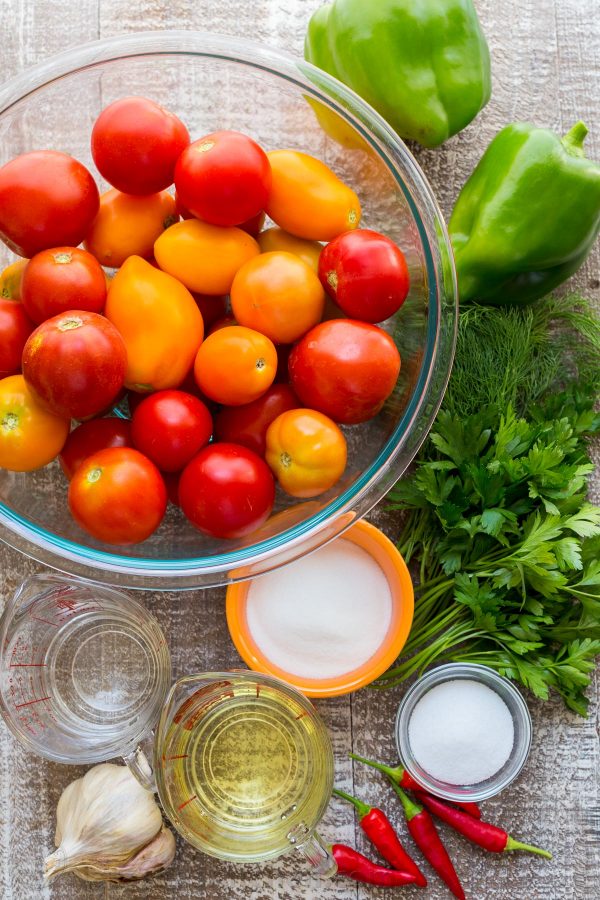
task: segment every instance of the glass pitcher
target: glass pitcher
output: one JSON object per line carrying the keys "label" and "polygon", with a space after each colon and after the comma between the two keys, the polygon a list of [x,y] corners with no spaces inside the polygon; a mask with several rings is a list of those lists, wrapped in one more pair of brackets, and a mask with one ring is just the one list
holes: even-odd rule
{"label": "glass pitcher", "polygon": [[295,848],[316,868],[316,874],[327,877],[336,873],[336,863],[314,830],[328,805],[333,783],[333,752],[327,729],[311,703],[303,695],[280,680],[248,671],[237,671],[187,676],[173,685],[165,703],[157,732],[154,753],[155,777],[164,812],[184,838],[204,852],[233,862],[255,862],[271,859]]}

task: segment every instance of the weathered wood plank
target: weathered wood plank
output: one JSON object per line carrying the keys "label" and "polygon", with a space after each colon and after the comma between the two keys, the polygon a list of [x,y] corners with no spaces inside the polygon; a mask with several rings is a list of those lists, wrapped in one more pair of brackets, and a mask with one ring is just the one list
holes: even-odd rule
{"label": "weathered wood plank", "polygon": [[[560,703],[531,703],[535,732],[533,753],[522,777],[509,793],[485,804],[491,818],[555,852],[553,865],[522,857],[492,859],[445,831],[444,835],[470,896],[495,900],[596,900],[600,875],[600,753],[598,739],[598,684],[592,701],[595,712],[586,723],[564,711]],[[479,0],[478,7],[493,51],[494,94],[490,105],[466,131],[435,152],[413,148],[448,215],[458,190],[494,133],[507,121],[525,117],[566,131],[579,116],[596,129],[588,139],[590,156],[600,157],[598,109],[600,58],[600,22],[594,0],[527,0],[517,5],[508,0]],[[384,892],[340,881],[324,885],[310,878],[302,862],[289,857],[266,867],[233,867],[210,859],[179,841],[176,863],[163,877],[131,887],[88,885],[68,876],[45,888],[41,882],[42,859],[52,844],[55,806],[63,786],[83,771],[49,764],[24,755],[3,726],[0,730],[0,890],[3,900],[91,900],[100,897],[163,900],[175,897],[190,900],[341,900],[384,897]],[[253,37],[300,54],[306,21],[321,0],[224,0],[218,3],[211,0],[145,0],[133,5],[123,0],[88,0],[66,5],[55,0],[0,0],[0,39],[3,79],[63,48],[101,36],[142,29],[197,28]],[[373,802],[382,802],[398,826],[402,816],[379,777],[358,765],[351,767],[345,754],[351,745],[360,752],[394,760],[393,721],[401,690],[375,696],[366,689],[350,697],[318,704],[333,734],[338,782]],[[143,597],[168,634],[176,677],[187,672],[236,666],[240,662],[229,640],[223,613],[223,590],[189,594],[157,593]],[[332,802],[321,830],[325,838],[343,840],[369,852],[349,808]],[[3,603],[23,577],[40,568],[8,548],[0,547]],[[574,282],[600,302],[597,252]],[[426,894],[435,900],[449,895],[434,877]],[[374,517],[393,537],[394,523],[379,511]]]}

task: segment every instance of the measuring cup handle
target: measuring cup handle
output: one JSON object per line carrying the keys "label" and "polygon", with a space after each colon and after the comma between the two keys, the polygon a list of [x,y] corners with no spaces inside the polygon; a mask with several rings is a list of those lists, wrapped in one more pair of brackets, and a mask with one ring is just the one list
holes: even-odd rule
{"label": "measuring cup handle", "polygon": [[124,761],[133,774],[143,787],[152,792],[157,792],[157,787],[152,766],[149,761],[153,756],[154,733],[152,731],[147,737],[143,738],[133,751],[122,757]]}
{"label": "measuring cup handle", "polygon": [[307,861],[313,869],[315,874],[322,878],[331,878],[337,873],[337,865],[331,851],[316,832],[310,832],[304,823],[299,823],[288,835],[288,839],[294,847]]}

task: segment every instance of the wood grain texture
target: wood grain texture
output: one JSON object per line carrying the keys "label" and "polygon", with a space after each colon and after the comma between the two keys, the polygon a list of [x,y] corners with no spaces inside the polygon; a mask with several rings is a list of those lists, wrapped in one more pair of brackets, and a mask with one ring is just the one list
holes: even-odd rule
{"label": "wood grain texture", "polygon": [[[445,830],[443,834],[470,897],[485,900],[596,900],[600,894],[600,750],[598,732],[598,684],[594,685],[590,718],[586,722],[567,712],[558,700],[544,704],[529,699],[534,722],[534,746],[525,772],[510,792],[485,804],[486,815],[519,835],[554,851],[552,864],[526,857],[492,858]],[[438,151],[413,148],[447,216],[458,191],[494,133],[508,121],[527,118],[564,132],[580,117],[591,127],[587,153],[600,159],[599,83],[600,73],[600,19],[596,0],[478,0],[477,4],[493,55],[494,89],[492,101],[474,123]],[[176,862],[163,876],[133,887],[87,885],[70,876],[44,887],[41,877],[43,857],[53,845],[54,813],[62,788],[84,771],[50,764],[24,754],[3,725],[0,729],[0,895],[3,900],[87,900],[126,898],[141,900],[376,900],[386,893],[337,879],[330,883],[313,881],[302,862],[291,856],[264,867],[235,867],[212,860],[179,841]],[[143,0],[135,4],[122,0],[0,0],[0,54],[3,80],[63,49],[91,39],[139,29],[190,28],[248,36],[300,54],[306,22],[321,0]],[[373,803],[382,803],[398,826],[401,822],[398,806],[375,774],[347,760],[348,749],[394,760],[393,721],[402,690],[374,695],[367,690],[318,705],[333,735],[338,783]],[[144,594],[144,600],[165,628],[173,655],[174,675],[239,665],[239,659],[229,639],[223,612],[223,590],[205,592]],[[325,839],[352,843],[369,852],[348,806],[333,801],[320,828]],[[3,545],[0,549],[3,603],[25,576],[41,568]],[[598,250],[573,282],[600,303]],[[450,895],[434,877],[424,896],[439,900]],[[370,517],[394,537],[394,524],[380,508]],[[600,480],[594,480],[594,498],[600,497]]]}

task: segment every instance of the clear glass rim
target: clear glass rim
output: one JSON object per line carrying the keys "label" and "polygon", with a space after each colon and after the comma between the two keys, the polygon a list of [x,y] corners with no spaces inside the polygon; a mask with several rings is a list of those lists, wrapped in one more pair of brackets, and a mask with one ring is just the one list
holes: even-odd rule
{"label": "clear glass rim", "polygon": [[[401,764],[413,778],[432,794],[450,801],[480,802],[498,794],[513,782],[521,772],[530,752],[533,734],[533,727],[529,709],[522,695],[512,682],[487,666],[473,663],[447,663],[431,669],[418,679],[405,694],[400,703],[395,720],[395,738]],[[455,790],[413,766],[408,731],[410,717],[416,704],[432,686],[456,678],[469,678],[489,686],[493,685],[499,695],[504,698],[509,697],[513,700],[522,730],[522,737],[519,744],[513,747],[508,761],[498,774],[481,783],[482,787],[475,785],[460,786]]]}
{"label": "clear glass rim", "polygon": [[[256,42],[213,33],[176,30],[129,34],[95,41],[70,49],[22,73],[0,87],[0,116],[30,94],[56,80],[105,62],[152,55],[194,55],[239,63],[268,72],[293,83],[344,118],[369,143],[389,169],[411,208],[423,245],[428,276],[430,309],[424,358],[414,392],[396,428],[371,465],[350,487],[317,513],[277,535],[230,552],[183,559],[163,559],[148,557],[131,557],[89,547],[53,533],[25,519],[5,504],[0,502],[0,537],[7,543],[46,564],[62,570],[89,575],[89,566],[100,580],[136,588],[167,586],[190,589],[214,575],[214,583],[236,579],[236,569],[259,563],[261,573],[282,564],[277,555],[284,549],[299,556],[305,543],[315,539],[326,524],[331,528],[328,540],[340,535],[356,518],[346,514],[357,509],[360,516],[366,514],[384,495],[391,484],[375,484],[380,475],[395,466],[417,420],[422,415],[422,443],[439,407],[444,390],[433,400],[428,393],[434,375],[447,385],[455,343],[458,299],[452,254],[444,220],[427,180],[405,145],[380,115],[345,85],[309,63]],[[439,241],[445,245],[449,263],[454,302],[444,311],[455,318],[451,326],[451,347],[440,347],[442,265],[436,266],[424,222],[410,190],[419,192],[419,199],[439,228]],[[401,161],[409,180],[400,179],[395,161]],[[408,458],[404,466],[393,473],[395,481],[411,462]],[[448,355],[449,363],[439,358]]]}

